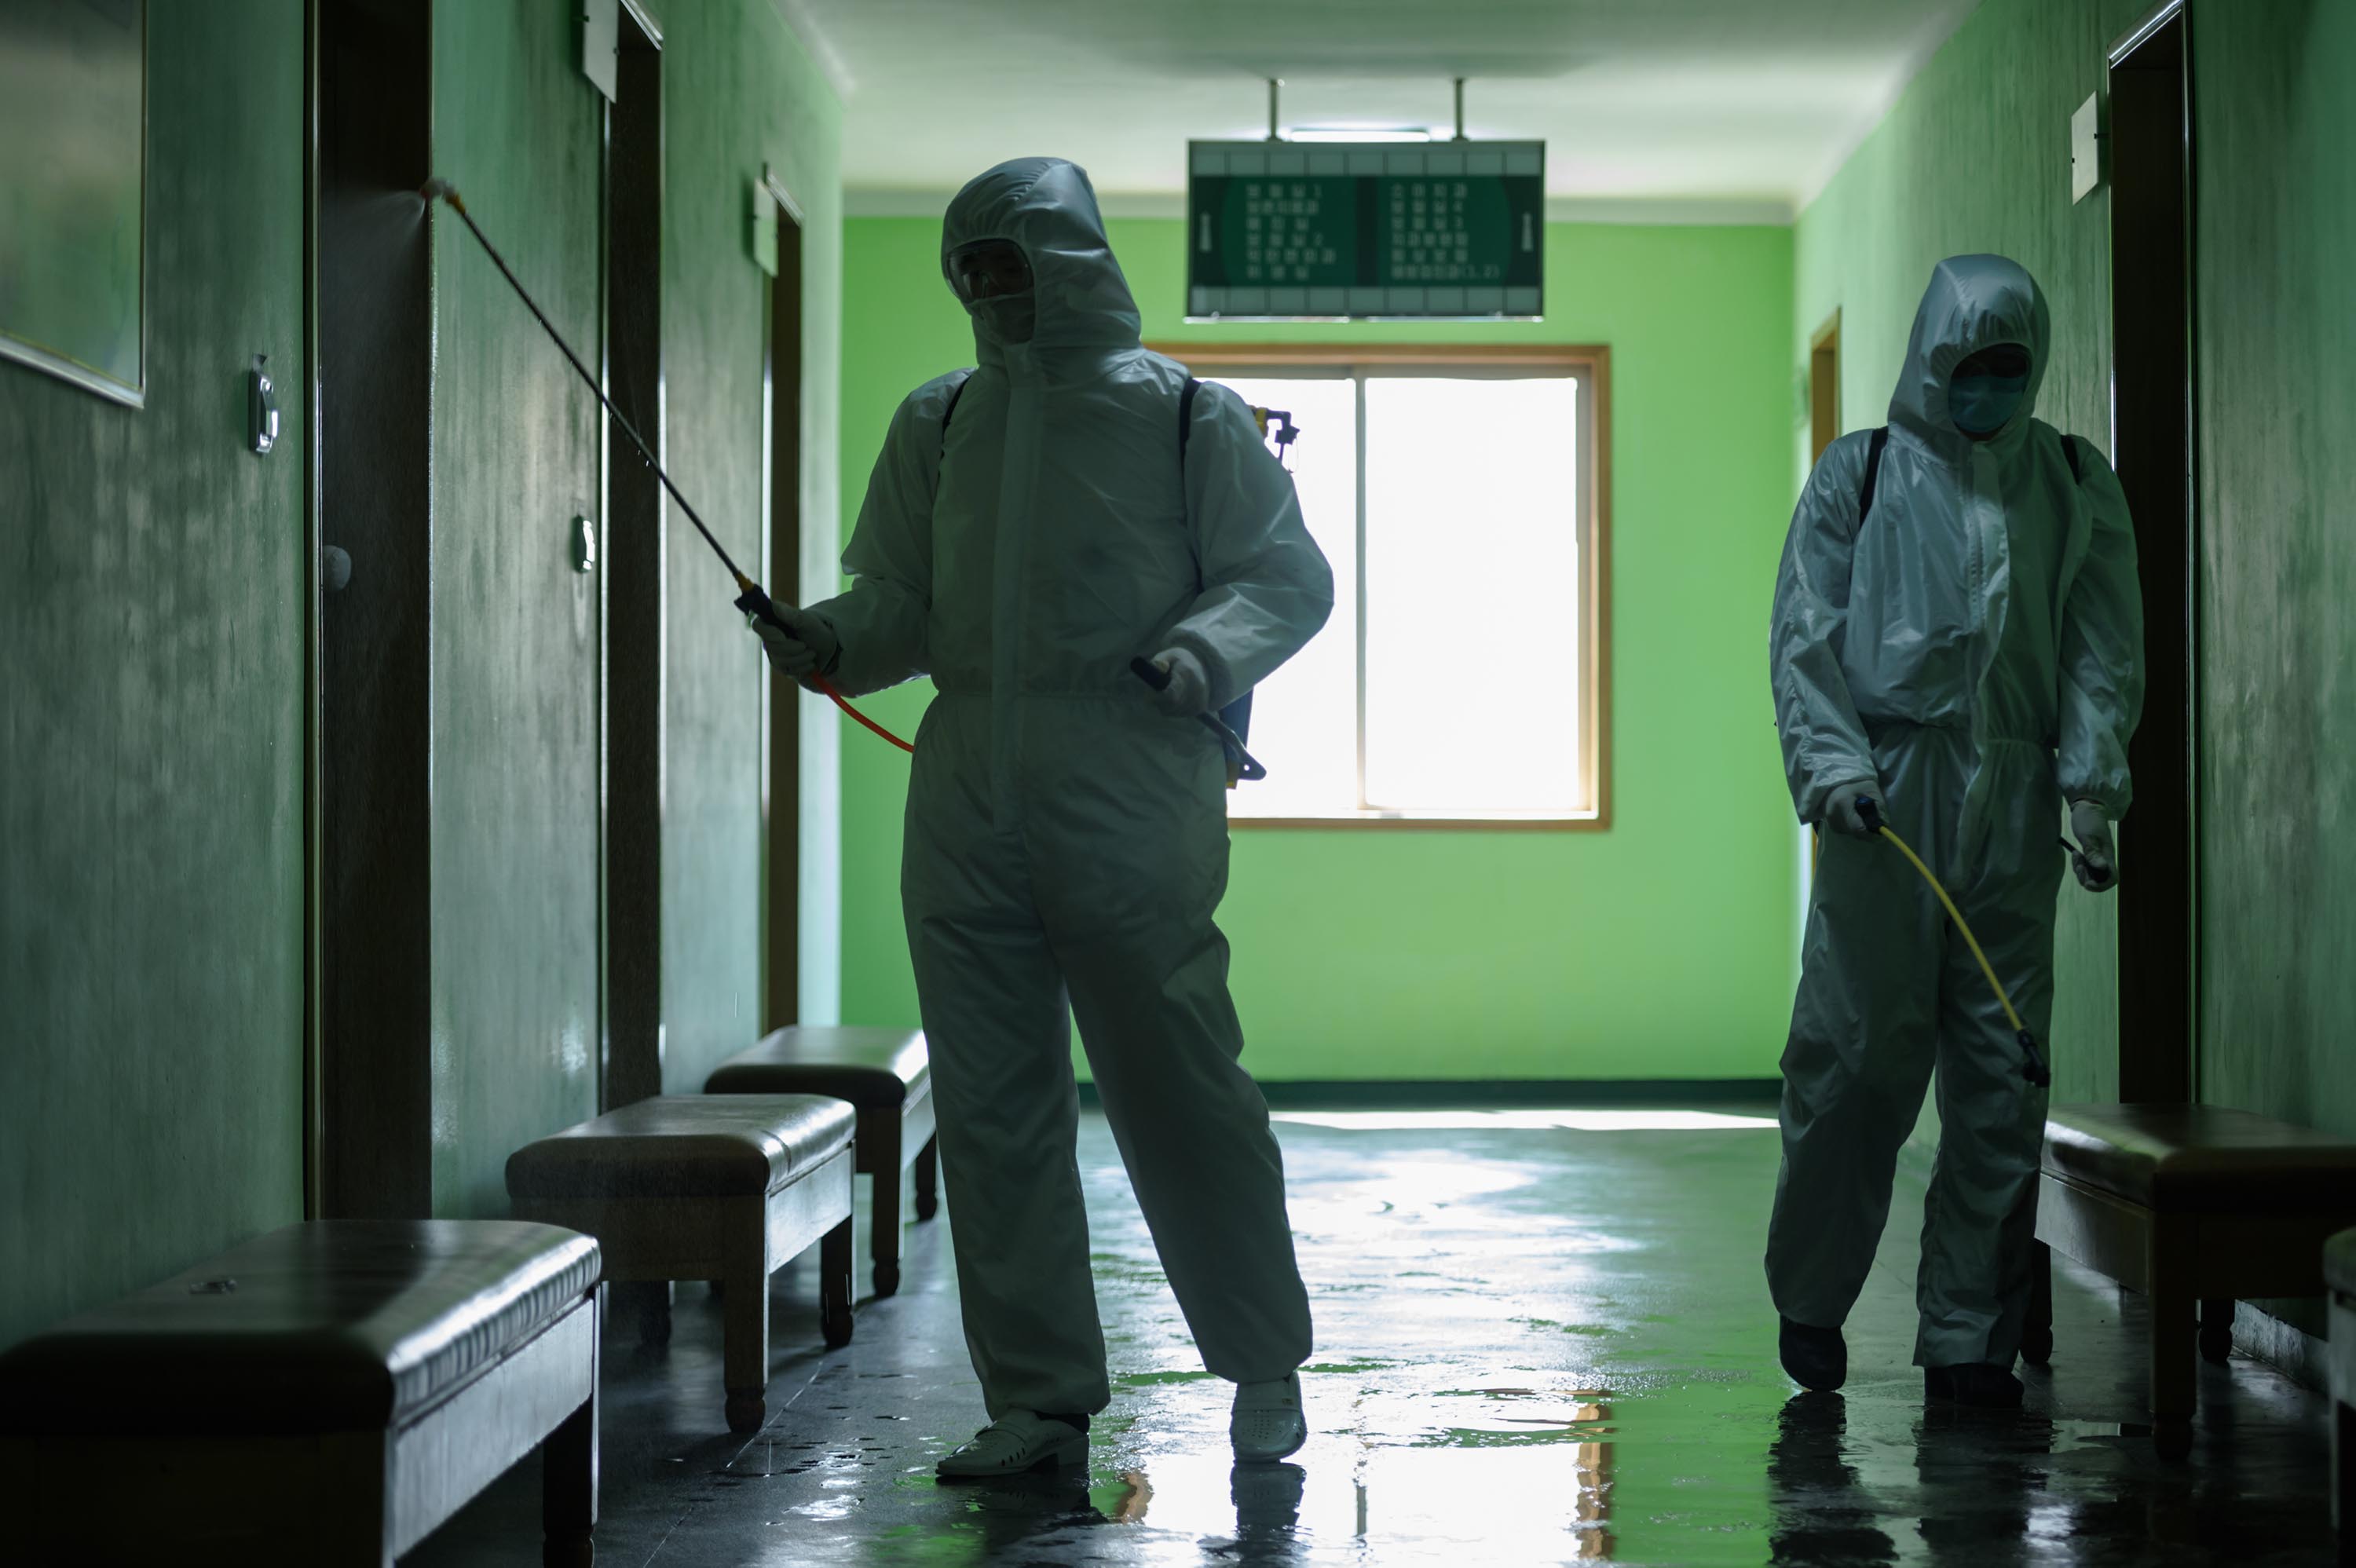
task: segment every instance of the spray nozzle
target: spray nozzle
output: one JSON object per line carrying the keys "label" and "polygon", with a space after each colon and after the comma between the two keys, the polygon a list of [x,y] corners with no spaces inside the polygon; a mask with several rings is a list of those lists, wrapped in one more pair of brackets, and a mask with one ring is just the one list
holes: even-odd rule
{"label": "spray nozzle", "polygon": [[2017,1031],[2017,1040],[2023,1053],[2021,1070],[2024,1079],[2033,1086],[2043,1088],[2051,1085],[2051,1073],[2031,1031],[2024,1027]]}
{"label": "spray nozzle", "polygon": [[1859,796],[1855,803],[1855,808],[1858,817],[1869,833],[1877,837],[1882,833],[1884,827],[1878,803],[1872,796]]}
{"label": "spray nozzle", "polygon": [[466,210],[465,205],[455,187],[447,179],[437,176],[429,180],[418,192],[421,200],[429,207],[437,199],[446,200],[453,208],[463,214]]}

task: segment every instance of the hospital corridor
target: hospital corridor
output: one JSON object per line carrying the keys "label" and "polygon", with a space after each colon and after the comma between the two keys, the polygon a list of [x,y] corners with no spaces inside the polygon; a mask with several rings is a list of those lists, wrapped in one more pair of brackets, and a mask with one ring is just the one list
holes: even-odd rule
{"label": "hospital corridor", "polygon": [[764,1565],[2307,1565],[2356,1552],[2356,0],[0,0],[0,1563]]}

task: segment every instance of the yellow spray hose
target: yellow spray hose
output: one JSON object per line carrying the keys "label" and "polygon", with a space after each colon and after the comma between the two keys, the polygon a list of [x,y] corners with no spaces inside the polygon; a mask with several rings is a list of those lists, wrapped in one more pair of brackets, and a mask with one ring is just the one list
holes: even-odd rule
{"label": "yellow spray hose", "polygon": [[2029,1083],[2042,1088],[2051,1084],[2051,1074],[2031,1031],[2024,1024],[1972,930],[1944,887],[1915,851],[1881,819],[1878,803],[1867,796],[1857,801],[1858,814],[1866,826],[1899,850],[1933,891],[1966,943],[2010,1025],[2024,1053],[2022,1074]]}

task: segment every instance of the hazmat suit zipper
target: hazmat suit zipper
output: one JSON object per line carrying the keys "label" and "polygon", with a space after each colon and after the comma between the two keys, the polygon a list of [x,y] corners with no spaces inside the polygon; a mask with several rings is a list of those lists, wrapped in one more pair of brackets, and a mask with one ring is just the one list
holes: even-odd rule
{"label": "hazmat suit zipper", "polygon": [[992,563],[991,741],[991,810],[994,830],[1002,834],[1019,832],[1023,819],[1020,773],[1024,717],[1021,679],[1023,633],[1026,618],[1032,521],[1037,507],[1044,379],[1039,373],[1034,347],[1012,344],[1004,348],[1008,394]]}

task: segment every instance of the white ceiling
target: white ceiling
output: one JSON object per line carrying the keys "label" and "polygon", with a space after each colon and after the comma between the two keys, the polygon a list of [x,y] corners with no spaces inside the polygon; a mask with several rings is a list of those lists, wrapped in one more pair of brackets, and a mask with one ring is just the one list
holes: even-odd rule
{"label": "white ceiling", "polygon": [[775,0],[844,95],[843,176],[855,211],[931,211],[971,174],[1010,156],[1053,153],[1084,164],[1112,210],[1152,210],[1183,193],[1186,139],[1257,137],[1267,133],[1266,76],[1283,78],[1282,124],[1452,127],[1451,77],[1468,76],[1468,133],[1547,141],[1549,194],[1559,202],[1700,216],[1785,216],[1814,195],[1977,0]]}

